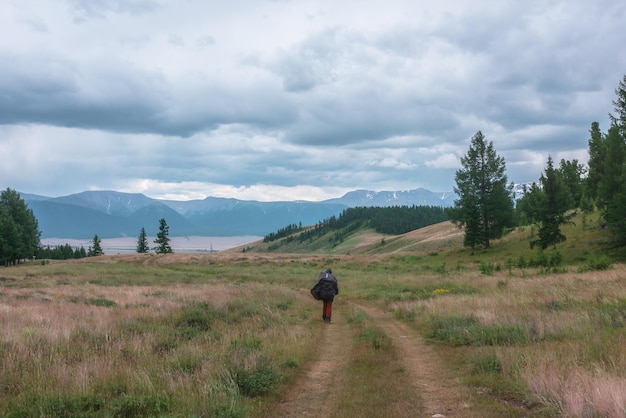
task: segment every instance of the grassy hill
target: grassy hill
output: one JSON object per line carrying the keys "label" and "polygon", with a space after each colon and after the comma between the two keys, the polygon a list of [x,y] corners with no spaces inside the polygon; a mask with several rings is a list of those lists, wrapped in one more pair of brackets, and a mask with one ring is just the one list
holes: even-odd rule
{"label": "grassy hill", "polygon": [[521,266],[548,264],[558,264],[575,265],[589,263],[603,257],[618,259],[624,259],[624,250],[611,248],[609,232],[600,226],[598,212],[590,214],[577,213],[571,224],[563,225],[561,229],[567,240],[556,247],[542,251],[530,248],[530,242],[537,232],[537,226],[519,227],[497,240],[492,240],[490,249],[479,249],[475,255],[471,256],[468,248],[463,248],[463,230],[448,221],[429,226],[400,235],[379,234],[369,228],[361,228],[347,234],[339,241],[335,238],[337,231],[332,231],[310,241],[299,242],[298,233],[270,242],[258,241],[228,250],[230,252],[358,255],[412,254],[418,256],[425,256],[445,258],[448,266],[471,263],[491,263],[502,268],[506,266]]}

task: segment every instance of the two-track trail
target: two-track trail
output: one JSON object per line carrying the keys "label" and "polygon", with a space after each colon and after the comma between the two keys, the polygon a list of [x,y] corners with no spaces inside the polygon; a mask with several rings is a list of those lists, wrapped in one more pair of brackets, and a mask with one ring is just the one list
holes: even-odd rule
{"label": "two-track trail", "polygon": [[345,318],[336,310],[333,316],[333,323],[324,325],[322,334],[317,342],[319,349],[320,356],[294,385],[278,405],[271,417],[327,417],[331,416],[343,383],[347,362],[354,340],[349,326]]}
{"label": "two-track trail", "polygon": [[471,410],[470,395],[460,382],[448,375],[447,368],[435,351],[436,347],[426,344],[420,335],[404,323],[376,307],[360,304],[354,304],[370,316],[392,341],[397,350],[409,377],[410,382],[421,401],[421,413],[417,415],[408,415],[431,417],[438,414],[447,417],[474,417],[476,413]]}
{"label": "two-track trail", "polygon": [[[434,347],[426,344],[416,331],[379,308],[361,303],[350,303],[350,305],[365,312],[390,339],[406,372],[419,407],[406,411],[406,417],[430,417],[434,416],[457,417],[474,417],[477,411],[471,411],[471,397],[463,385],[447,374],[447,368],[435,351]],[[354,332],[338,309],[333,317],[333,323],[323,327],[318,343],[320,347],[318,359],[302,372],[302,376],[290,390],[286,393],[273,412],[272,417],[333,417],[333,407],[337,404],[346,383],[346,365],[350,363],[350,357],[355,343]],[[359,411],[354,411],[353,417],[359,417]]]}

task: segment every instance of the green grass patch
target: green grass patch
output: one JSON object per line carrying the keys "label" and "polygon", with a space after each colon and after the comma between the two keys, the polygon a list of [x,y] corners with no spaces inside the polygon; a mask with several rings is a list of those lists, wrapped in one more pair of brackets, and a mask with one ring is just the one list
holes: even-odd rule
{"label": "green grass patch", "polygon": [[365,341],[373,347],[374,349],[379,350],[387,348],[391,346],[391,341],[389,337],[381,330],[373,324],[368,324],[360,330],[358,336],[360,340]]}
{"label": "green grass patch", "polygon": [[485,345],[496,346],[521,345],[529,343],[531,340],[529,332],[523,327],[516,325],[503,325],[497,324],[489,325],[481,324],[477,317],[469,315],[467,316],[433,317],[430,324],[431,328],[430,337],[454,346],[477,345],[475,346]]}

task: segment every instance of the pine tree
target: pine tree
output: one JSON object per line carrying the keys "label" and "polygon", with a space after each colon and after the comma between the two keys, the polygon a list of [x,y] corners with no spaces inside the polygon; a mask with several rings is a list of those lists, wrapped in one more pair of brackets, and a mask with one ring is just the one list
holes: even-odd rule
{"label": "pine tree", "polygon": [[103,249],[102,249],[101,245],[101,241],[97,234],[95,234],[92,240],[92,246],[89,247],[88,256],[99,256],[104,255]]}
{"label": "pine tree", "polygon": [[173,251],[169,243],[171,239],[168,237],[169,233],[169,228],[167,225],[166,221],[163,217],[159,222],[160,224],[159,228],[159,232],[157,233],[157,237],[153,242],[158,245],[154,249],[157,254],[161,254],[172,253]]}
{"label": "pine tree", "polygon": [[596,202],[598,195],[598,186],[604,174],[604,161],[606,157],[606,147],[604,135],[602,133],[598,122],[593,122],[590,131],[590,138],[588,142],[589,159],[588,162],[588,174],[585,183],[585,188],[586,196],[593,201]]}
{"label": "pine tree", "polygon": [[136,253],[147,253],[149,250],[149,245],[147,239],[146,233],[144,227],[142,227],[138,238],[136,251],[138,252]]}
{"label": "pine tree", "polygon": [[505,228],[513,225],[513,202],[511,198],[511,187],[507,185],[506,167],[504,159],[496,154],[492,142],[486,143],[483,134],[479,131],[472,137],[470,147],[466,156],[461,158],[462,168],[456,172],[455,178],[456,184],[455,191],[459,197],[450,213],[452,221],[461,227],[465,227],[465,236],[464,243],[471,248],[473,254],[477,245],[482,245],[486,248],[490,248],[490,240],[501,237]]}
{"label": "pine tree", "polygon": [[618,86],[615,91],[616,98],[613,102],[614,110],[616,113],[616,115],[610,115],[612,122],[612,124],[617,126],[619,130],[619,134],[622,139],[626,139],[626,75],[624,75]]}
{"label": "pine tree", "polygon": [[0,263],[5,264],[19,262],[19,260],[32,258],[38,250],[40,243],[40,237],[41,233],[38,228],[38,222],[32,210],[26,204],[17,191],[8,188],[0,194]]}
{"label": "pine tree", "polygon": [[520,225],[530,225],[539,222],[540,216],[539,209],[542,205],[543,191],[536,182],[533,182],[530,187],[524,186],[523,191],[524,189],[523,197],[517,200],[516,211],[518,212]]}
{"label": "pine tree", "polygon": [[578,163],[576,159],[570,161],[562,159],[559,166],[557,173],[566,191],[568,200],[567,205],[568,209],[574,209],[580,207],[583,194],[583,177],[586,172],[586,170],[583,165]]}
{"label": "pine tree", "polygon": [[538,196],[537,203],[537,214],[540,225],[538,233],[538,239],[531,241],[531,247],[538,245],[543,249],[552,246],[556,247],[557,244],[566,240],[560,229],[561,225],[568,222],[574,214],[566,214],[569,208],[569,195],[566,188],[554,167],[552,158],[549,155],[546,169],[540,179],[543,193]]}

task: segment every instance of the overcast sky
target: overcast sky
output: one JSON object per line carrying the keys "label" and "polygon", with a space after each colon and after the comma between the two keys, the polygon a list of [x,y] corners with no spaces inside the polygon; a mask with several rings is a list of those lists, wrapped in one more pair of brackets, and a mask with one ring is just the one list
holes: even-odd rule
{"label": "overcast sky", "polygon": [[586,162],[590,123],[597,120],[606,132],[617,86],[626,72],[626,2],[613,0],[493,0],[455,1],[383,0],[1,0],[0,13],[0,187],[55,197],[91,189],[143,193],[150,197],[186,200],[211,196],[266,201],[302,199],[316,201],[339,196],[355,189],[452,191],[461,156],[466,154],[472,137],[479,129],[505,159],[509,181],[518,183],[538,180],[548,157]]}

